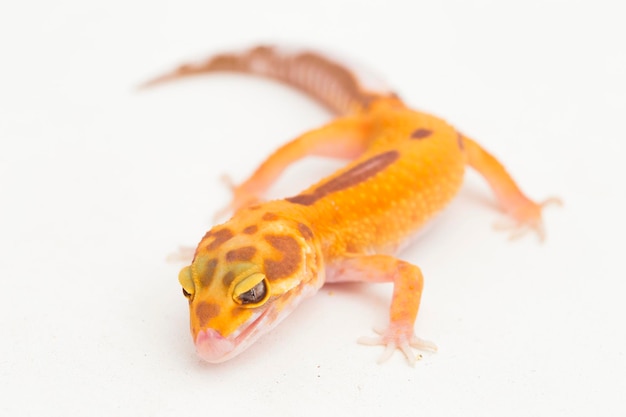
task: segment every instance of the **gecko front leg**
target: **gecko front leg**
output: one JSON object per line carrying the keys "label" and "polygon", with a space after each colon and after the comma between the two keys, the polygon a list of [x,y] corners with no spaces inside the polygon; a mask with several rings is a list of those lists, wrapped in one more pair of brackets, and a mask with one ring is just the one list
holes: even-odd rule
{"label": "gecko front leg", "polygon": [[347,255],[344,259],[337,261],[333,267],[333,273],[327,278],[327,282],[392,282],[394,286],[393,295],[390,310],[390,321],[388,327],[380,332],[378,337],[363,337],[359,339],[359,343],[370,345],[385,345],[385,351],[379,359],[379,363],[386,361],[396,349],[400,349],[411,366],[416,362],[416,357],[411,348],[436,351],[436,345],[431,342],[417,338],[414,333],[414,325],[420,304],[423,285],[423,277],[420,269],[416,266],[388,255]]}
{"label": "gecko front leg", "polygon": [[309,131],[287,143],[278,149],[263,162],[248,179],[239,185],[229,184],[233,193],[233,197],[230,204],[222,210],[220,214],[231,210],[235,212],[242,208],[258,203],[263,195],[289,165],[307,156],[320,156],[347,159],[353,159],[357,157],[367,148],[370,128],[366,117],[353,116],[338,119],[320,128]]}

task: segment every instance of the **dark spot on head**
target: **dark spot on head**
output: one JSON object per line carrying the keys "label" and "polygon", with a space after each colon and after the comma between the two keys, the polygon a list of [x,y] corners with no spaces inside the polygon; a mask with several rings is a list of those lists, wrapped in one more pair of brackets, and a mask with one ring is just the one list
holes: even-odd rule
{"label": "dark spot on head", "polygon": [[373,177],[399,158],[399,152],[392,150],[374,156],[354,166],[338,176],[331,179],[327,182],[319,187],[311,194],[302,194],[285,200],[296,204],[307,205],[311,205],[321,198],[329,194],[354,186],[367,180]]}
{"label": "dark spot on head", "polygon": [[229,229],[225,228],[219,230],[215,232],[213,231],[209,232],[208,236],[214,237],[214,240],[207,246],[207,250],[212,250],[216,249],[224,243],[233,237],[233,232]]}
{"label": "dark spot on head", "polygon": [[196,307],[196,314],[198,318],[200,326],[204,327],[211,318],[216,317],[219,313],[220,309],[219,305],[205,302],[200,302]]}
{"label": "dark spot on head", "polygon": [[209,285],[213,278],[217,264],[217,259],[212,259],[207,262],[207,264],[206,269],[203,274],[199,277],[201,285],[206,287],[209,286]]}
{"label": "dark spot on head", "polygon": [[258,229],[258,226],[254,225],[253,225],[246,227],[243,231],[244,234],[248,234],[250,235],[256,233]]}
{"label": "dark spot on head", "polygon": [[298,229],[302,235],[306,240],[311,240],[313,237],[313,231],[306,225],[302,223],[298,223]]}
{"label": "dark spot on head", "polygon": [[237,249],[230,250],[226,254],[226,259],[228,262],[241,261],[247,261],[251,260],[255,253],[257,249],[253,246],[247,246]]}
{"label": "dark spot on head", "polygon": [[301,249],[296,239],[290,236],[270,235],[264,237],[270,245],[280,253],[280,260],[266,259],[264,263],[265,273],[269,281],[287,277],[293,274],[299,267],[301,260]]}
{"label": "dark spot on head", "polygon": [[222,278],[222,282],[224,286],[225,287],[229,287],[234,279],[235,277],[235,275],[233,271],[228,271]]}
{"label": "dark spot on head", "polygon": [[269,221],[274,221],[278,219],[280,217],[274,213],[268,212],[262,216],[262,220]]}
{"label": "dark spot on head", "polygon": [[433,131],[428,129],[420,128],[412,132],[411,137],[413,139],[423,139],[432,135]]}
{"label": "dark spot on head", "polygon": [[463,140],[463,137],[461,133],[457,132],[457,141],[458,145],[461,150],[464,150],[465,148]]}

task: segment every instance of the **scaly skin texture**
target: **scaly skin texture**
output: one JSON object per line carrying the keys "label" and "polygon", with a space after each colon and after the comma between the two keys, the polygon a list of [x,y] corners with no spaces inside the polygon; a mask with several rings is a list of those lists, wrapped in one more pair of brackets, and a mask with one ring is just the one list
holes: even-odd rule
{"label": "scaly skin texture", "polygon": [[[188,75],[224,71],[239,71],[273,78],[301,88],[341,116],[319,129],[305,133],[278,149],[243,183],[233,188],[233,199],[228,208],[235,212],[230,220],[211,229],[198,244],[192,263],[181,271],[179,279],[190,306],[191,332],[200,356],[210,362],[221,362],[239,354],[260,336],[276,326],[303,298],[313,295],[326,282],[358,281],[394,283],[388,327],[377,337],[360,339],[361,343],[387,346],[382,361],[399,348],[412,365],[417,359],[411,348],[435,350],[434,344],[415,337],[413,329],[421,298],[423,279],[419,267],[392,257],[421,226],[442,209],[456,194],[461,186],[466,165],[472,167],[485,177],[505,212],[515,221],[515,233],[531,228],[543,236],[541,214],[544,203],[535,203],[523,194],[501,164],[475,142],[439,118],[410,109],[393,93],[366,89],[351,71],[319,55],[309,52],[283,54],[273,48],[259,47],[241,54],[222,54],[198,64],[183,67],[148,84],[153,84]],[[287,166],[308,155],[329,156],[352,160],[346,167],[295,196],[276,201],[262,202],[262,196]]]}

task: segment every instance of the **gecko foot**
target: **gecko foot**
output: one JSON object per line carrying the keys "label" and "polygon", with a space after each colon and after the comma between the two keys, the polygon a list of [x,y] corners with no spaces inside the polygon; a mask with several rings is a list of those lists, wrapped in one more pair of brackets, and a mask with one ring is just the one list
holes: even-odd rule
{"label": "gecko foot", "polygon": [[183,262],[188,263],[193,259],[196,248],[188,246],[179,246],[176,252],[168,254],[166,261],[173,263]]}
{"label": "gecko foot", "polygon": [[404,355],[411,366],[414,366],[418,358],[411,348],[422,350],[437,351],[437,347],[434,343],[418,338],[414,335],[411,327],[391,324],[386,330],[378,329],[373,330],[381,336],[368,337],[368,336],[359,338],[358,343],[365,345],[369,345],[373,346],[380,345],[385,346],[385,350],[377,362],[380,364],[388,360],[396,349],[399,349]]}
{"label": "gecko foot", "polygon": [[494,224],[494,229],[509,232],[509,240],[515,240],[530,232],[536,232],[541,242],[545,240],[546,233],[542,217],[543,209],[552,205],[563,206],[561,199],[555,197],[551,197],[540,203],[528,202],[530,203],[516,208],[509,213],[512,217],[512,221],[501,221]]}

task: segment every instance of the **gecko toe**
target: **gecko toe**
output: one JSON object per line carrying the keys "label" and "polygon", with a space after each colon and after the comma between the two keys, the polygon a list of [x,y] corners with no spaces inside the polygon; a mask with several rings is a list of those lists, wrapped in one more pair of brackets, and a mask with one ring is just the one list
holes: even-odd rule
{"label": "gecko toe", "polygon": [[410,365],[413,366],[419,358],[420,360],[422,355],[416,355],[413,349],[426,350],[436,352],[438,347],[433,343],[429,341],[421,339],[412,334],[411,329],[404,332],[399,332],[388,329],[380,332],[376,330],[381,336],[367,336],[358,338],[358,343],[371,346],[384,346],[385,349],[377,361],[379,364],[387,361],[396,349],[401,351]]}

